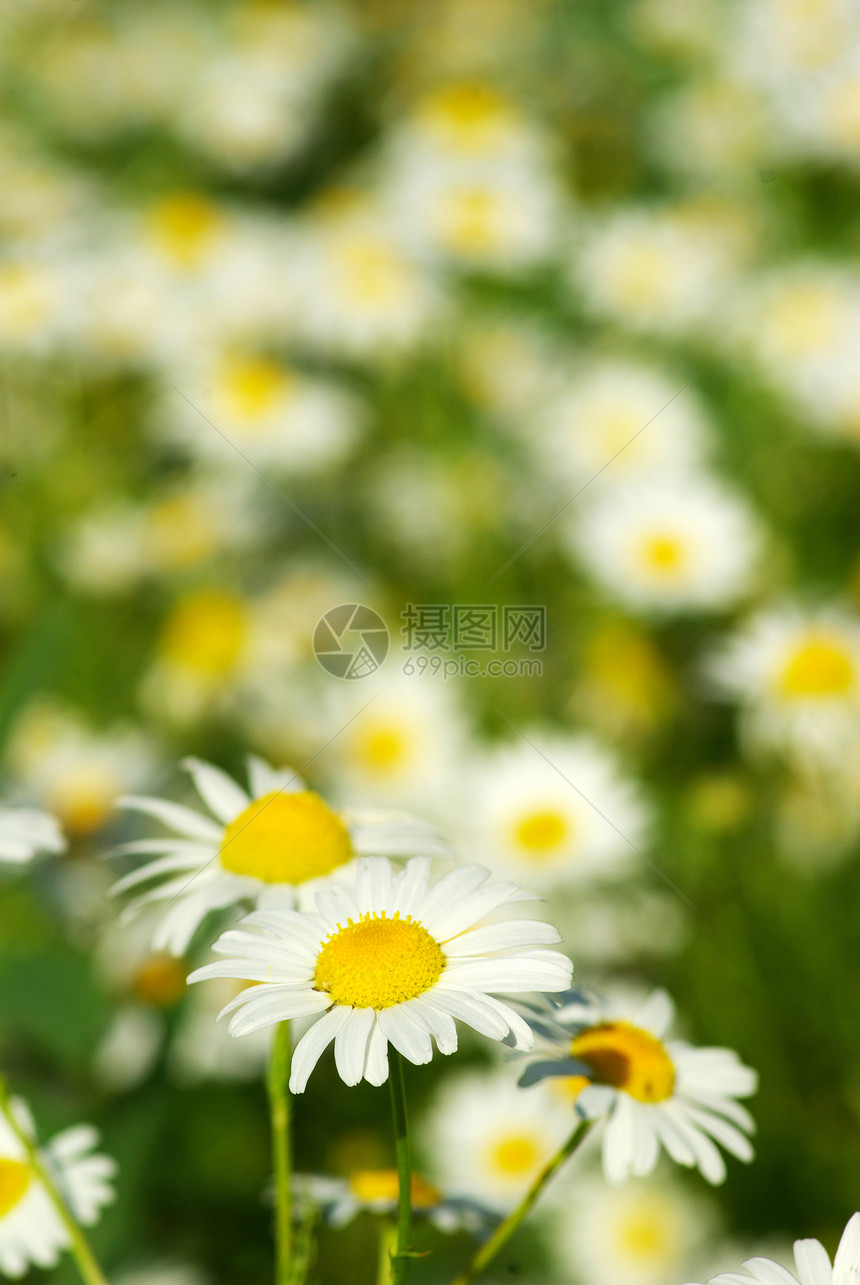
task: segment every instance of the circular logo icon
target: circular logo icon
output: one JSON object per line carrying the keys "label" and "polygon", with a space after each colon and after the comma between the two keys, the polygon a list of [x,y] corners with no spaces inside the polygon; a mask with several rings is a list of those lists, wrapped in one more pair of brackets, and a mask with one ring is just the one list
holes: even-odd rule
{"label": "circular logo icon", "polygon": [[313,634],[313,650],[320,665],[331,675],[345,679],[359,679],[374,673],[386,659],[390,646],[389,632],[381,616],[373,608],[351,602],[331,608],[318,621]]}

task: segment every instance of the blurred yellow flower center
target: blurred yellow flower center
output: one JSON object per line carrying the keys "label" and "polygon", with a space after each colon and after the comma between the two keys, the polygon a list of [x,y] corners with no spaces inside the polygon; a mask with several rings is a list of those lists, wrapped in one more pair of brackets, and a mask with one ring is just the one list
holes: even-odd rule
{"label": "blurred yellow flower center", "polygon": [[148,514],[145,538],[149,553],[161,569],[176,570],[195,564],[214,551],[217,544],[217,526],[213,512],[193,496],[180,495],[170,497],[155,504]]}
{"label": "blurred yellow flower center", "polygon": [[218,392],[227,414],[234,419],[252,423],[269,418],[291,393],[295,385],[295,378],[287,369],[277,362],[265,357],[255,357],[229,363],[218,383]]}
{"label": "blurred yellow flower center", "polygon": [[437,942],[423,926],[409,917],[402,920],[397,912],[392,918],[383,912],[362,914],[357,923],[350,920],[329,937],[318,954],[315,972],[315,988],[330,993],[333,1002],[338,1005],[379,1009],[389,1007],[417,997],[433,986],[441,975],[445,965],[445,957]]}
{"label": "blurred yellow flower center", "polygon": [[344,823],[319,795],[311,791],[290,792],[273,792],[257,799],[226,827],[220,853],[221,866],[233,873],[258,879],[268,883],[298,884],[327,875],[353,857],[351,837]]}
{"label": "blurred yellow flower center", "polygon": [[532,813],[522,817],[515,825],[514,833],[517,846],[526,850],[529,856],[539,859],[548,855],[569,837],[570,827],[568,819],[556,812],[547,810]]}
{"label": "blurred yellow flower center", "polygon": [[[396,1202],[399,1194],[399,1181],[397,1171],[392,1169],[358,1170],[350,1175],[349,1185],[353,1193],[360,1201],[371,1202],[381,1201]],[[419,1175],[413,1173],[411,1183],[412,1208],[417,1209],[427,1209],[439,1203],[441,1199],[440,1193]]]}
{"label": "blurred yellow flower center", "polygon": [[794,286],[775,301],[765,321],[785,357],[799,357],[825,350],[835,339],[839,329],[839,308],[831,290],[821,285],[811,283]]}
{"label": "blurred yellow flower center", "polygon": [[512,123],[512,113],[507,101],[490,86],[480,84],[462,83],[439,91],[427,99],[418,113],[425,126],[439,135],[442,141],[449,146],[468,150],[479,149],[493,143],[499,132],[507,129]]}
{"label": "blurred yellow flower center", "polygon": [[228,676],[234,670],[243,650],[247,631],[246,614],[241,600],[227,593],[215,591],[202,591],[191,595],[177,605],[167,620],[161,646],[162,656],[168,664],[214,678]]}
{"label": "blurred yellow flower center", "polygon": [[49,280],[45,272],[34,265],[18,262],[0,264],[0,327],[4,333],[14,336],[24,336],[36,330],[50,317],[52,292]]}
{"label": "blurred yellow flower center", "polygon": [[402,731],[397,728],[378,726],[366,730],[357,743],[358,756],[364,766],[374,771],[386,772],[397,767],[405,757],[407,749],[407,741]]}
{"label": "blurred yellow flower center", "polygon": [[659,1223],[654,1210],[644,1209],[642,1211],[628,1215],[618,1229],[618,1237],[624,1252],[633,1259],[645,1262],[661,1261],[671,1253],[673,1246],[673,1238],[668,1227]]}
{"label": "blurred yellow flower center", "polygon": [[783,670],[780,681],[781,692],[787,697],[804,698],[821,698],[843,696],[850,690],[855,680],[855,668],[851,658],[839,644],[825,639],[812,639],[797,649]]}
{"label": "blurred yellow flower center", "polygon": [[103,824],[113,808],[119,789],[119,782],[112,772],[94,765],[82,764],[76,768],[69,768],[53,785],[49,792],[50,808],[60,818],[65,829],[76,836],[91,834]]}
{"label": "blurred yellow flower center", "polygon": [[32,1177],[30,1168],[24,1163],[17,1160],[0,1157],[0,1219],[4,1218],[20,1201],[28,1190]]}
{"label": "blurred yellow flower center", "polygon": [[493,1146],[491,1156],[491,1164],[494,1170],[506,1176],[514,1177],[525,1176],[533,1170],[541,1159],[541,1151],[534,1139],[527,1134],[508,1136]]}
{"label": "blurred yellow flower center", "polygon": [[665,276],[668,266],[664,256],[647,244],[630,247],[617,266],[615,285],[619,303],[635,307],[650,304],[659,299],[664,288]]}
{"label": "blurred yellow flower center", "polygon": [[571,1041],[570,1056],[590,1066],[596,1082],[617,1088],[639,1101],[651,1104],[662,1102],[671,1097],[675,1087],[675,1067],[663,1043],[648,1032],[625,1022],[606,1022],[585,1030]]}
{"label": "blurred yellow flower center", "polygon": [[134,981],[134,993],[143,1003],[160,1008],[167,1008],[177,1004],[185,992],[186,986],[186,970],[179,960],[166,954],[160,953],[151,955],[138,971]]}
{"label": "blurred yellow flower center", "polygon": [[406,269],[402,260],[382,242],[368,239],[356,239],[342,244],[338,249],[338,264],[345,293],[358,303],[384,304],[397,299],[403,293],[407,279]]}
{"label": "blurred yellow flower center", "polygon": [[618,462],[623,466],[629,464],[641,450],[640,444],[641,439],[633,440],[642,426],[631,412],[625,409],[617,409],[606,414],[598,427],[599,447],[602,454],[613,456],[624,449],[624,454]]}
{"label": "blurred yellow flower center", "polygon": [[647,570],[654,572],[661,576],[672,577],[682,570],[686,562],[686,550],[681,540],[675,535],[661,533],[648,536],[643,542],[641,552],[642,560]]}
{"label": "blurred yellow flower center", "polygon": [[442,212],[444,242],[454,251],[469,254],[493,248],[498,241],[499,217],[502,212],[498,194],[490,190],[478,188],[460,189],[448,195],[447,204]]}
{"label": "blurred yellow flower center", "polygon": [[147,212],[148,232],[155,247],[177,267],[191,268],[197,265],[210,247],[222,223],[222,216],[215,203],[194,193],[178,193],[155,202]]}

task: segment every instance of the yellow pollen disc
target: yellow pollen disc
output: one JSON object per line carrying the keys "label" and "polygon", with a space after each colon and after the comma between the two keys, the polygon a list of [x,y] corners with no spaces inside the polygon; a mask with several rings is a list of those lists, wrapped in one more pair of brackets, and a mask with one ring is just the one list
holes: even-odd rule
{"label": "yellow pollen disc", "polygon": [[193,193],[180,193],[160,199],[150,207],[147,217],[149,235],[153,242],[166,258],[180,268],[192,268],[198,264],[212,243],[221,225],[222,217],[217,207],[210,201]]}
{"label": "yellow pollen disc", "polygon": [[386,1008],[419,996],[435,984],[445,967],[445,957],[437,942],[423,926],[409,917],[401,919],[398,912],[391,918],[384,912],[363,914],[357,923],[350,920],[329,937],[318,954],[314,977],[316,990],[327,992],[335,1004],[360,1008]]}
{"label": "yellow pollen disc", "polygon": [[657,1221],[652,1211],[644,1210],[640,1213],[629,1215],[618,1229],[618,1237],[625,1253],[634,1260],[646,1262],[661,1261],[667,1257],[672,1250],[673,1244],[669,1229]]}
{"label": "yellow pollen disc", "polygon": [[493,143],[499,135],[513,123],[513,114],[507,101],[489,85],[464,83],[451,86],[432,95],[421,105],[419,116],[427,128],[436,133],[450,146],[468,150],[479,149]]}
{"label": "yellow pollen disc", "polygon": [[673,1095],[676,1069],[663,1043],[651,1034],[626,1022],[606,1022],[585,1030],[571,1042],[570,1055],[591,1067],[596,1082],[618,1088],[639,1101],[654,1104],[667,1100]]}
{"label": "yellow pollen disc", "polygon": [[569,837],[570,829],[569,820],[557,813],[548,810],[535,812],[524,816],[517,822],[514,831],[515,839],[518,847],[525,850],[529,856],[538,859],[549,856]]}
{"label": "yellow pollen disc", "polygon": [[236,874],[255,878],[268,883],[298,884],[327,875],[350,860],[354,854],[349,833],[341,818],[312,790],[291,793],[274,792],[258,798],[225,828],[220,854],[221,867]]}
{"label": "yellow pollen disc", "polygon": [[646,538],[643,542],[641,553],[643,563],[647,569],[662,576],[671,577],[682,571],[686,562],[686,551],[681,541],[675,536],[667,534],[655,534]]}
{"label": "yellow pollen disc", "polygon": [[32,1174],[29,1166],[22,1162],[4,1157],[0,1157],[0,1220],[10,1213],[25,1195],[30,1185]]}
{"label": "yellow pollen disc", "polygon": [[269,418],[294,389],[295,380],[291,373],[279,363],[265,357],[256,357],[230,363],[218,383],[218,391],[228,415],[234,419],[252,423]]}
{"label": "yellow pollen disc", "polygon": [[358,740],[357,749],[359,759],[369,769],[384,773],[397,768],[406,756],[407,748],[406,739],[400,729],[381,726],[376,726],[365,730]]}
{"label": "yellow pollen disc", "polygon": [[[396,1202],[399,1194],[399,1183],[397,1171],[392,1169],[358,1170],[350,1175],[349,1185],[354,1195],[360,1200],[368,1203],[377,1201]],[[412,1207],[417,1210],[432,1208],[442,1200],[440,1192],[418,1174],[413,1174],[411,1182]]]}
{"label": "yellow pollen disc", "polygon": [[497,1172],[509,1177],[525,1177],[534,1170],[541,1158],[541,1150],[533,1138],[527,1134],[508,1136],[494,1145],[490,1156],[492,1168]]}
{"label": "yellow pollen disc", "polygon": [[824,638],[812,638],[796,650],[783,670],[780,681],[780,688],[784,696],[798,698],[822,698],[844,696],[855,683],[855,669],[852,659],[838,643]]}
{"label": "yellow pollen disc", "polygon": [[201,591],[190,595],[177,605],[167,620],[161,643],[161,653],[167,664],[213,678],[228,676],[234,671],[245,644],[247,625],[245,610],[240,599],[227,593],[215,591]]}
{"label": "yellow pollen disc", "polygon": [[186,984],[186,970],[179,960],[166,954],[155,954],[150,956],[139,970],[134,981],[134,994],[143,1002],[154,1007],[167,1008],[179,1002],[185,992]]}
{"label": "yellow pollen disc", "polygon": [[89,835],[103,824],[112,810],[118,791],[118,781],[95,767],[89,769],[84,765],[77,770],[71,770],[56,782],[50,793],[51,810],[60,817],[65,829],[76,836]]}

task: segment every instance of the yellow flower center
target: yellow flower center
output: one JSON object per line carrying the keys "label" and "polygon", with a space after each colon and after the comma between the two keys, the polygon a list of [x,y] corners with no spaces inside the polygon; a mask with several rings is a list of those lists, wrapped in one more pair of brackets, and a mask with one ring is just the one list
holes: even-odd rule
{"label": "yellow flower center", "polygon": [[166,954],[154,954],[149,957],[138,971],[134,981],[134,994],[143,1002],[154,1007],[167,1008],[177,1004],[184,994],[186,986],[186,970],[180,961]]}
{"label": "yellow flower center", "polygon": [[798,647],[784,668],[780,681],[780,688],[784,696],[792,698],[823,698],[844,696],[853,686],[855,679],[855,669],[852,659],[838,643],[825,638],[812,638]]}
{"label": "yellow flower center", "polygon": [[492,190],[477,188],[460,189],[449,194],[442,215],[444,243],[453,251],[466,254],[477,253],[495,248],[499,242],[500,220],[502,210],[498,194]]}
{"label": "yellow flower center", "polygon": [[655,1104],[669,1099],[673,1094],[675,1083],[675,1067],[663,1043],[648,1032],[625,1022],[606,1022],[585,1030],[572,1040],[570,1052],[572,1057],[588,1065],[598,1083],[615,1087],[641,1102]]}
{"label": "yellow flower center", "polygon": [[635,1261],[646,1263],[663,1262],[672,1251],[674,1243],[669,1227],[660,1224],[654,1216],[656,1211],[644,1209],[627,1215],[618,1230],[618,1237],[623,1251],[627,1256]]}
{"label": "yellow flower center", "polygon": [[385,773],[396,769],[404,761],[408,751],[408,741],[402,730],[398,728],[379,725],[365,730],[356,743],[357,755],[363,765],[374,772]]}
{"label": "yellow flower center", "polygon": [[69,769],[53,785],[49,792],[50,809],[61,819],[64,829],[76,836],[85,836],[97,830],[106,820],[113,808],[120,784],[113,774],[95,764],[91,765],[82,764],[78,767]]}
{"label": "yellow flower center", "polygon": [[526,814],[516,824],[514,830],[515,841],[518,847],[525,850],[528,856],[538,860],[547,857],[569,837],[570,827],[568,819],[555,812],[547,810]]}
{"label": "yellow flower center", "polygon": [[492,1148],[490,1159],[493,1170],[507,1177],[525,1177],[534,1170],[541,1158],[541,1151],[535,1140],[527,1134],[513,1134],[495,1143]]}
{"label": "yellow flower center", "polygon": [[685,547],[677,536],[667,533],[651,534],[643,541],[641,552],[642,561],[646,569],[662,577],[671,578],[683,570],[687,560]]}
{"label": "yellow flower center", "polygon": [[384,912],[363,914],[357,923],[350,920],[329,937],[319,952],[314,975],[316,989],[330,994],[333,1003],[344,1006],[379,1009],[389,1007],[419,996],[435,984],[445,967],[445,957],[437,942],[421,924],[408,917],[402,920],[397,912],[391,919]]}
{"label": "yellow flower center", "polygon": [[27,1192],[32,1178],[31,1170],[24,1162],[0,1156],[0,1221],[13,1210]]}
{"label": "yellow flower center", "polygon": [[185,269],[197,266],[211,246],[222,224],[222,215],[215,204],[202,196],[192,193],[178,193],[155,202],[147,211],[147,227],[152,243],[174,266]]}
{"label": "yellow flower center", "polygon": [[293,390],[295,385],[294,376],[278,362],[265,357],[253,357],[230,362],[224,371],[218,385],[218,391],[226,413],[231,419],[243,421],[245,426],[256,424],[272,415]]}
{"label": "yellow flower center", "polygon": [[646,242],[639,245],[634,244],[628,247],[616,267],[614,281],[618,304],[635,308],[652,305],[661,299],[665,290],[665,282],[668,265],[665,256]]}
{"label": "yellow flower center", "polygon": [[329,874],[353,858],[351,837],[344,823],[319,795],[311,791],[272,792],[255,800],[233,821],[226,827],[219,856],[222,867],[236,874],[255,878],[267,883],[300,884]]}
{"label": "yellow flower center", "polygon": [[246,614],[241,600],[227,593],[215,591],[200,591],[189,596],[177,605],[167,620],[161,644],[161,654],[168,664],[212,678],[225,677],[233,672],[242,653],[246,638],[247,626]]}
{"label": "yellow flower center", "polygon": [[403,262],[386,244],[368,239],[356,239],[342,244],[338,249],[337,260],[344,291],[347,296],[359,304],[382,305],[395,301],[401,297],[407,285],[407,268]]}
{"label": "yellow flower center", "polygon": [[[397,1171],[392,1169],[358,1170],[349,1176],[349,1185],[354,1195],[361,1201],[370,1203],[378,1201],[397,1202],[399,1191],[399,1181]],[[411,1201],[413,1209],[419,1210],[430,1208],[439,1203],[442,1198],[438,1190],[419,1175],[413,1173],[411,1183]]]}
{"label": "yellow flower center", "polygon": [[489,85],[464,83],[451,86],[435,93],[424,102],[419,111],[419,119],[448,146],[469,151],[482,149],[492,144],[511,127],[514,117],[508,102]]}
{"label": "yellow flower center", "polygon": [[192,566],[215,551],[218,538],[217,522],[214,514],[204,503],[189,495],[179,495],[169,497],[155,504],[148,514],[145,539],[148,552],[160,569],[175,570]]}
{"label": "yellow flower center", "polygon": [[802,357],[824,351],[833,343],[838,334],[840,323],[840,309],[834,293],[827,285],[810,282],[791,285],[772,304],[765,321],[785,358]]}

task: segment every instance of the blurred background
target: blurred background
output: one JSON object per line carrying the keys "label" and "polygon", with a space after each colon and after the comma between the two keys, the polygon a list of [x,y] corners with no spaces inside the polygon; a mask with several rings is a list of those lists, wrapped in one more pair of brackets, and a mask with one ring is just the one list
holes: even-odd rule
{"label": "blurred background", "polygon": [[[120,1164],[119,1198],[93,1236],[114,1280],[184,1285],[262,1280],[270,1271],[264,1041],[230,1041],[212,1021],[224,997],[183,983],[218,928],[211,922],[182,963],[149,954],[150,922],[118,927],[107,847],[147,832],[114,805],[128,791],[191,798],[177,761],[194,753],[242,776],[247,751],[297,767],[339,803],[407,808],[439,823],[463,854],[540,891],[584,985],[626,994],[667,986],[688,1039],[734,1047],[759,1073],[757,1159],[715,1191],[677,1169],[611,1192],[586,1155],[490,1279],[581,1285],[678,1285],[812,1234],[831,1246],[856,1203],[860,1157],[860,920],[860,360],[860,14],[850,0],[530,0],[188,3],[5,0],[0,16],[0,739],[3,802],[53,811],[71,841],[68,853],[22,870],[0,866],[0,1065],[47,1130],[92,1119]],[[426,1177],[504,1209],[570,1120],[566,1103],[533,1097],[518,1130],[535,1143],[520,1172],[464,1164],[456,1149],[481,1100],[499,1103],[486,1135],[524,1110],[514,1071],[476,1043],[409,1075],[418,1150]],[[334,1175],[391,1163],[387,1094],[344,1087],[325,1063],[296,1109],[300,1168]],[[357,681],[336,679],[315,661],[311,636],[324,611],[357,602],[379,611],[392,638],[385,665]],[[452,637],[454,606],[545,608],[545,649]],[[332,1284],[375,1280],[373,1221],[323,1232],[317,1278]],[[415,1281],[445,1281],[470,1242],[426,1229]],[[408,605],[450,609],[427,634],[403,632]],[[489,655],[540,660],[524,671],[486,672]],[[434,672],[432,657],[475,661],[475,674]]]}

